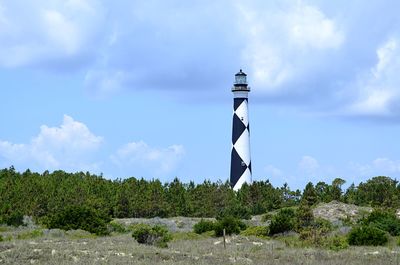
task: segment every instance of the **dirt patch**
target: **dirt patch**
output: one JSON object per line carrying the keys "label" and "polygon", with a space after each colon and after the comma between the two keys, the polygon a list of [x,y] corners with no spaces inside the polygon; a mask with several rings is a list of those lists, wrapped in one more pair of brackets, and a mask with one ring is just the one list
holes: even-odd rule
{"label": "dirt patch", "polygon": [[354,222],[361,218],[366,214],[372,212],[372,207],[363,207],[350,204],[347,204],[336,201],[332,201],[328,203],[322,203],[317,206],[313,211],[314,216],[318,218],[322,218],[328,220],[334,224],[341,224],[346,221]]}

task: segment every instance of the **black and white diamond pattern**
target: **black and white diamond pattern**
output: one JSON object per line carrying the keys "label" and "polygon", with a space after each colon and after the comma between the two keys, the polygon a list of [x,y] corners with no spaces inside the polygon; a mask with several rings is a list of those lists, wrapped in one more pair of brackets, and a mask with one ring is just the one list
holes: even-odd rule
{"label": "black and white diamond pattern", "polygon": [[234,98],[233,128],[232,133],[232,142],[231,165],[231,170],[230,183],[234,190],[240,189],[242,185],[246,182],[251,184],[251,170],[250,147],[250,134],[248,116],[248,102],[247,98]]}

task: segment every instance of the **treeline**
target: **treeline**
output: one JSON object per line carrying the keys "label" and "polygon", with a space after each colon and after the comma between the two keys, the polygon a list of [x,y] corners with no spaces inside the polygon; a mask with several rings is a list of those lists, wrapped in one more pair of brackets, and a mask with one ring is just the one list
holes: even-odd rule
{"label": "treeline", "polygon": [[228,214],[246,219],[251,215],[262,214],[271,210],[298,205],[302,197],[306,196],[311,205],[320,202],[327,202],[334,200],[363,205],[394,207],[399,207],[400,186],[396,180],[382,176],[373,178],[357,186],[353,184],[346,190],[341,190],[345,180],[337,178],[330,184],[319,182],[314,185],[310,182],[302,192],[298,190],[292,191],[286,183],[281,187],[275,187],[268,181],[256,181],[251,185],[244,185],[240,191],[234,193],[228,182],[211,182],[207,180],[200,184],[191,183],[183,183],[176,178],[171,183],[162,183],[158,180],[147,180],[134,178],[111,180],[87,172],[69,173],[62,171],[35,173],[28,170],[20,174],[13,167],[6,169],[0,170],[0,216],[9,216],[15,213],[32,216],[38,220],[54,214],[70,206],[85,206],[114,218],[187,216],[192,217],[214,217]]}

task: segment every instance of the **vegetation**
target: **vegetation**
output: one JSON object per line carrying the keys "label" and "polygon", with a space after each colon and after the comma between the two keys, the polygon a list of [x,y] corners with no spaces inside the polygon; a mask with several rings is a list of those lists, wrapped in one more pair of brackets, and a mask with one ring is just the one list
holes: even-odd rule
{"label": "vegetation", "polygon": [[57,228],[65,230],[80,229],[99,235],[105,235],[109,234],[109,230],[107,228],[107,224],[111,219],[107,216],[98,211],[88,207],[84,206],[69,206],[47,217],[44,222],[48,228]]}
{"label": "vegetation", "polygon": [[345,249],[347,249],[349,246],[348,242],[346,237],[337,235],[334,235],[336,236],[326,238],[324,242],[324,246],[329,249],[335,251],[339,251]]}
{"label": "vegetation", "polygon": [[295,229],[295,220],[296,214],[294,209],[290,208],[284,208],[280,210],[279,210],[277,214],[272,217],[271,223],[269,227],[270,232],[269,230],[270,235],[291,231]]}
{"label": "vegetation", "polygon": [[16,227],[21,226],[24,224],[23,221],[23,214],[17,211],[13,211],[15,212],[9,212],[3,215],[0,219],[0,223],[2,223],[6,224],[10,226],[14,226]]}
{"label": "vegetation", "polygon": [[22,225],[22,215],[34,216],[36,221],[70,206],[79,205],[102,211],[102,213],[113,218],[188,216],[186,217],[215,217],[228,215],[242,219],[249,219],[250,215],[263,214],[270,211],[299,205],[301,201],[311,207],[319,202],[327,202],[334,200],[362,205],[392,207],[400,207],[400,187],[397,181],[390,178],[381,176],[373,178],[357,186],[353,184],[345,191],[341,190],[345,180],[337,178],[330,185],[319,181],[315,186],[309,182],[303,192],[291,190],[286,183],[281,187],[275,187],[268,181],[256,181],[251,185],[245,184],[238,192],[234,192],[230,187],[229,183],[220,181],[213,183],[207,180],[199,184],[192,182],[186,184],[181,182],[176,178],[172,182],[163,184],[158,180],[149,180],[130,178],[111,181],[99,176],[83,172],[69,173],[59,170],[51,173],[46,171],[41,174],[32,172],[28,170],[22,173],[17,172],[14,168],[0,169],[0,222],[16,225]]}
{"label": "vegetation", "polygon": [[372,225],[361,225],[363,226],[358,226],[353,228],[348,235],[348,243],[351,245],[359,245],[374,246],[383,245],[387,243],[388,241],[388,237],[386,233],[380,229]]}
{"label": "vegetation", "polygon": [[17,235],[17,239],[30,239],[43,236],[43,231],[38,229],[35,229],[35,230],[24,232]]}
{"label": "vegetation", "polygon": [[389,210],[376,209],[368,216],[360,220],[360,223],[364,225],[372,225],[380,229],[389,233],[390,235],[395,236],[399,236],[400,234],[400,219],[397,218],[395,213],[394,212]]}
{"label": "vegetation", "polygon": [[240,233],[241,235],[246,236],[253,236],[265,238],[268,237],[269,233],[269,229],[268,226],[253,226],[249,227],[245,230]]}
{"label": "vegetation", "polygon": [[167,247],[167,242],[169,242],[172,238],[172,236],[165,227],[157,225],[153,226],[150,226],[145,224],[142,224],[138,225],[134,228],[132,233],[132,237],[136,239],[138,243],[142,244],[153,245],[160,247]]}
{"label": "vegetation", "polygon": [[217,236],[221,236],[223,235],[223,231],[225,228],[225,231],[226,235],[239,234],[241,231],[246,229],[247,227],[241,220],[231,216],[227,216],[217,221],[214,226],[215,235]]}
{"label": "vegetation", "polygon": [[[228,182],[211,182],[207,180],[202,183],[182,183],[176,177],[172,182],[163,184],[158,180],[148,180],[132,178],[112,181],[87,172],[67,173],[63,171],[36,173],[29,170],[21,173],[12,167],[0,170],[0,222],[12,226],[23,226],[24,216],[32,216],[35,222],[51,228],[70,229],[82,229],[98,235],[106,235],[112,232],[123,234],[129,231],[118,223],[109,221],[113,218],[141,218],[182,216],[187,217],[215,217],[219,221],[213,222],[202,220],[193,228],[196,233],[212,231],[219,237],[225,227],[226,234],[239,234],[261,236],[272,235],[292,231],[298,233],[298,237],[304,244],[341,249],[345,246],[343,237],[333,237],[328,234],[333,230],[328,222],[314,218],[312,210],[319,202],[329,202],[333,200],[362,206],[385,207],[385,210],[377,210],[359,221],[358,225],[352,230],[347,239],[349,244],[383,244],[388,233],[392,236],[400,236],[400,222],[393,211],[400,206],[400,186],[398,182],[388,177],[378,176],[358,185],[351,184],[347,190],[341,190],[345,180],[337,178],[329,184],[324,182],[308,183],[303,192],[299,190],[292,191],[286,183],[281,187],[275,187],[268,181],[256,181],[250,185],[246,184],[237,192],[233,191]],[[263,214],[262,221],[268,221],[269,226],[251,227],[247,229],[242,220],[257,214]],[[156,233],[162,233],[162,229],[150,227],[144,230],[150,238]]]}
{"label": "vegetation", "polygon": [[120,233],[124,233],[128,232],[128,231],[125,226],[115,221],[111,221],[109,224],[109,229],[111,232]]}
{"label": "vegetation", "polygon": [[215,222],[207,220],[201,219],[198,223],[193,226],[194,233],[201,234],[208,231],[213,231],[215,227]]}

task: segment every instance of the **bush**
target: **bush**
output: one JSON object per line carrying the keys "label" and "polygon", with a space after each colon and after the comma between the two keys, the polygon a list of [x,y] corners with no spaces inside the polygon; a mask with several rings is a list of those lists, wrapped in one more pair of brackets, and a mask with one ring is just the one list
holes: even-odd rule
{"label": "bush", "polygon": [[10,226],[14,226],[16,227],[24,225],[23,220],[23,214],[18,212],[12,212],[12,213],[5,215],[4,215],[0,218],[0,222],[3,223],[4,223]]}
{"label": "bush", "polygon": [[126,233],[127,231],[126,227],[123,225],[115,221],[111,221],[109,224],[109,228],[110,232],[122,233]]}
{"label": "bush", "polygon": [[266,222],[272,220],[273,216],[271,213],[266,213],[262,215],[261,220],[262,222]]}
{"label": "bush", "polygon": [[272,235],[289,231],[294,230],[295,226],[295,219],[296,215],[294,210],[290,208],[283,208],[272,218],[271,223],[269,227],[270,233],[270,235]]}
{"label": "bush", "polygon": [[57,228],[65,230],[80,229],[93,233],[97,235],[105,235],[109,234],[107,227],[107,223],[111,221],[110,217],[103,214],[91,208],[84,206],[69,206],[61,211],[49,216],[44,220],[44,224],[51,229]]}
{"label": "bush", "polygon": [[366,245],[370,246],[371,245],[375,246],[379,245],[383,245],[388,242],[388,237],[386,233],[380,229],[372,225],[361,225],[363,226],[354,227],[349,233],[347,239],[349,244],[352,245]]}
{"label": "bush", "polygon": [[3,237],[2,236],[1,234],[0,236],[0,242],[4,241]]}
{"label": "bush", "polygon": [[249,227],[245,230],[240,233],[241,235],[246,236],[266,237],[269,235],[269,231],[268,226],[251,226],[253,227]]}
{"label": "bush", "polygon": [[373,225],[382,230],[390,233],[390,235],[395,236],[396,236],[400,235],[400,221],[396,216],[394,212],[376,209],[370,214],[370,215],[360,221],[361,224],[366,225]]}
{"label": "bush", "polygon": [[167,242],[169,242],[172,238],[171,234],[168,231],[165,227],[157,225],[153,226],[148,225],[144,224],[139,224],[141,225],[137,225],[133,228],[132,237],[136,239],[138,243],[142,244],[153,245],[160,247],[167,247]]}
{"label": "bush", "polygon": [[324,245],[325,247],[331,249],[329,250],[337,251],[342,250],[348,248],[349,245],[345,237],[336,235],[335,236],[327,238],[324,243]]}
{"label": "bush", "polygon": [[225,229],[225,233],[228,235],[235,234],[239,234],[241,230],[245,230],[246,229],[246,225],[240,220],[236,218],[229,216],[227,216],[215,223],[214,227],[215,235],[218,236],[222,236],[223,234],[223,229]]}
{"label": "bush", "polygon": [[196,224],[195,224],[193,228],[195,233],[200,234],[201,234],[208,231],[213,231],[215,227],[215,222],[202,219]]}

